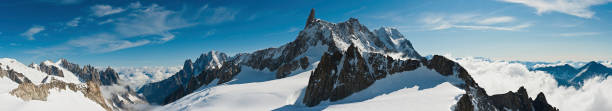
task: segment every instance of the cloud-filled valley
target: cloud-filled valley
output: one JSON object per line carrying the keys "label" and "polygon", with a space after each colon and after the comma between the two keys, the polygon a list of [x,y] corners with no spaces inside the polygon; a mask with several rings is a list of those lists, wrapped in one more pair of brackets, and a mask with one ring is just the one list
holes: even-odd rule
{"label": "cloud-filled valley", "polygon": [[509,91],[513,91],[522,86],[526,88],[531,98],[535,98],[538,92],[543,92],[546,96],[546,98],[550,104],[558,108],[563,111],[605,111],[612,110],[612,95],[608,94],[612,91],[612,76],[605,78],[601,77],[597,77],[586,80],[581,88],[558,86],[552,75],[542,71],[530,71],[526,65],[518,63],[512,63],[504,61],[498,61],[480,58],[467,57],[469,58],[458,58],[454,60],[462,65],[483,88],[490,94],[502,94]]}

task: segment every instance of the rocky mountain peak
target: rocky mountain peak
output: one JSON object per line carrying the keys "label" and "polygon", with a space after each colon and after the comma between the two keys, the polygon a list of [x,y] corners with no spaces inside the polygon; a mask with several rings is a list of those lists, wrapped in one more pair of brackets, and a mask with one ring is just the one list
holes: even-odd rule
{"label": "rocky mountain peak", "polygon": [[305,25],[305,28],[309,26],[309,25],[313,23],[311,22],[314,22],[315,18],[315,12],[314,8],[312,8],[309,15]]}
{"label": "rocky mountain peak", "polygon": [[223,62],[227,60],[228,58],[227,54],[213,50],[206,53],[202,53],[199,58],[198,57],[194,63],[193,62],[194,68],[194,74],[197,75],[203,70],[208,69],[217,69],[222,67]]}

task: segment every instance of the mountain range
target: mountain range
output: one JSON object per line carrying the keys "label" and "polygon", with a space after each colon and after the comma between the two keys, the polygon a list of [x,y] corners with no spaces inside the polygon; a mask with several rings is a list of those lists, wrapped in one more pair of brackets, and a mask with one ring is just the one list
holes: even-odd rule
{"label": "mountain range", "polygon": [[[128,87],[123,87],[116,72],[110,67],[101,70],[89,65],[81,66],[62,59],[55,63],[48,61],[39,64],[24,65],[13,59],[1,59],[0,64],[0,79],[11,86],[2,89],[3,98],[12,97],[17,103],[30,100],[54,102],[52,97],[59,95],[50,92],[80,92],[72,95],[71,99],[82,101],[83,109],[98,110],[300,110],[366,110],[359,106],[384,106],[377,110],[405,110],[412,107],[416,110],[451,110],[460,111],[483,110],[487,111],[500,110],[525,110],[548,111],[559,110],[547,103],[544,93],[540,92],[535,99],[530,98],[523,86],[515,92],[510,91],[504,94],[490,95],[474,81],[470,74],[458,63],[439,55],[423,57],[414,49],[411,43],[397,29],[385,27],[371,31],[354,18],[338,23],[333,23],[316,18],[314,8],[308,17],[304,28],[293,41],[276,48],[268,48],[249,53],[240,53],[230,57],[222,52],[212,51],[201,54],[195,61],[189,59],[185,61],[181,70],[167,79],[147,84],[133,91]],[[590,72],[596,73],[609,70],[585,70],[600,67],[593,63],[570,80],[576,80],[589,76]],[[136,109],[142,104],[161,105],[152,109]],[[39,107],[33,104],[25,107]],[[398,100],[393,98],[407,98]]]}
{"label": "mountain range", "polygon": [[591,61],[582,66],[583,67],[576,68],[568,64],[552,66],[547,66],[534,68],[531,70],[542,71],[543,71],[551,74],[557,81],[559,85],[568,86],[572,86],[579,87],[583,84],[584,80],[586,80],[597,76],[604,77],[604,78],[612,74],[612,68],[605,66],[600,63],[593,61]]}

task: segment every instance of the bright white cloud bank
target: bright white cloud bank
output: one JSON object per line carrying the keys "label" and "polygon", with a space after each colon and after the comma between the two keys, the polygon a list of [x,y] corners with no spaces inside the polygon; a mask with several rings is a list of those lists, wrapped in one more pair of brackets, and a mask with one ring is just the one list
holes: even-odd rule
{"label": "bright white cloud bank", "polygon": [[120,77],[123,84],[130,86],[130,88],[136,89],[142,86],[143,85],[148,83],[160,81],[169,77],[173,75],[182,69],[183,68],[179,66],[171,67],[164,67],[160,66],[150,67],[144,66],[146,67],[123,67],[115,68],[119,74]]}
{"label": "bright white cloud bank", "polygon": [[612,77],[605,78],[597,77],[592,79],[586,80],[583,87],[579,89],[572,87],[557,86],[557,83],[552,76],[544,72],[539,71],[535,72],[529,71],[526,66],[518,63],[511,63],[500,61],[493,61],[471,58],[462,58],[454,60],[461,64],[472,76],[478,84],[486,90],[488,94],[501,94],[510,91],[516,91],[521,86],[525,86],[531,98],[535,98],[539,92],[544,92],[545,95],[549,103],[563,111],[612,111],[612,95],[608,94],[612,91]]}

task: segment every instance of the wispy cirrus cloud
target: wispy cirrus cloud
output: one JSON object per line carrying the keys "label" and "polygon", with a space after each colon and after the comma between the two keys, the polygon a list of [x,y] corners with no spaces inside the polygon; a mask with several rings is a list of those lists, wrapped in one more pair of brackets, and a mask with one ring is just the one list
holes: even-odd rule
{"label": "wispy cirrus cloud", "polygon": [[594,36],[602,34],[599,32],[573,32],[571,33],[563,33],[559,34],[559,36],[566,37],[575,37],[590,36]]}
{"label": "wispy cirrus cloud", "polygon": [[235,10],[225,7],[216,7],[218,8],[213,9],[213,14],[208,17],[206,21],[207,24],[217,24],[229,21],[233,21],[238,12],[239,11]]}
{"label": "wispy cirrus cloud", "polygon": [[484,17],[477,14],[453,14],[449,15],[445,14],[426,14],[421,20],[422,23],[424,23],[424,27],[429,30],[442,30],[454,28],[460,29],[473,30],[488,30],[511,31],[515,31],[529,27],[532,24],[526,23],[511,23],[515,21],[515,17],[506,16]]}
{"label": "wispy cirrus cloud", "polygon": [[[92,11],[90,15],[82,17],[77,17],[66,23],[67,26],[79,26],[79,24],[88,24],[80,22],[91,22],[100,26],[98,27],[109,27],[93,33],[79,36],[64,43],[55,46],[39,48],[31,51],[26,51],[26,53],[49,56],[49,53],[57,55],[62,53],[78,51],[83,51],[91,53],[105,53],[152,44],[161,44],[173,40],[176,36],[170,31],[202,24],[206,25],[210,25],[228,22],[234,20],[238,10],[221,6],[208,9],[208,5],[204,5],[196,11],[185,11],[185,8],[179,11],[166,9],[165,7],[156,4],[144,5],[139,2],[134,2],[123,7],[99,4],[91,7]],[[214,34],[214,31],[207,33],[206,37]],[[107,16],[116,14],[121,16]]]}
{"label": "wispy cirrus cloud", "polygon": [[539,14],[550,12],[558,12],[575,16],[583,18],[592,18],[595,14],[595,12],[591,11],[589,8],[593,6],[606,4],[607,3],[612,2],[612,0],[502,0],[503,2],[516,3],[525,5],[529,7],[535,8],[537,10],[536,13]]}
{"label": "wispy cirrus cloud", "polygon": [[29,40],[35,40],[34,36],[41,32],[45,30],[45,27],[43,26],[38,25],[34,25],[24,32],[19,35],[25,37]]}
{"label": "wispy cirrus cloud", "polygon": [[72,40],[68,41],[68,45],[76,47],[81,47],[85,48],[90,52],[95,53],[99,53],[110,52],[122,49],[140,46],[145,45],[150,43],[152,42],[146,39],[142,39],[133,41],[120,39],[120,38],[114,35],[105,33],[100,33],[102,34],[97,34],[89,36],[87,36]]}
{"label": "wispy cirrus cloud", "polygon": [[77,27],[79,25],[81,18],[82,17],[77,17],[73,19],[65,24],[66,26],[73,27]]}
{"label": "wispy cirrus cloud", "polygon": [[479,24],[489,25],[492,24],[505,23],[514,21],[515,19],[514,17],[506,16],[502,16],[498,17],[495,17],[487,18],[477,22]]}
{"label": "wispy cirrus cloud", "polygon": [[95,5],[90,8],[93,11],[93,15],[97,16],[98,17],[99,17],[115,14],[125,11],[125,9],[118,7],[113,7],[109,5]]}

